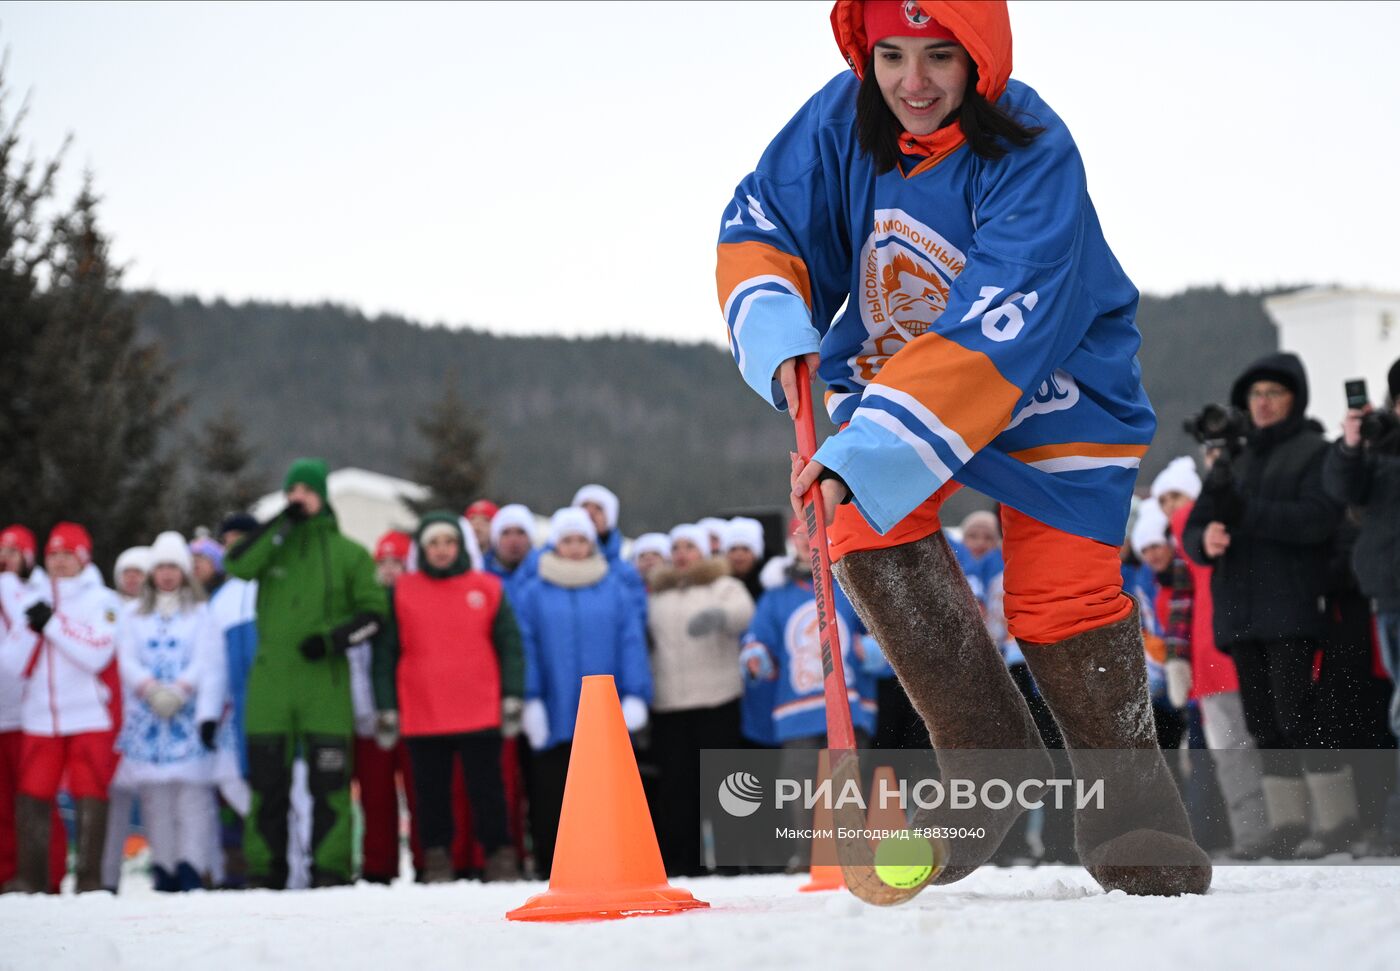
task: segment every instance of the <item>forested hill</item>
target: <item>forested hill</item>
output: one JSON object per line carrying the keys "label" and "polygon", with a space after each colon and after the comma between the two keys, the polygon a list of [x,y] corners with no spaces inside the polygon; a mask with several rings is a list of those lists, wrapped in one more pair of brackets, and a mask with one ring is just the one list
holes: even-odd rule
{"label": "forested hill", "polygon": [[[388,315],[370,319],[346,307],[213,302],[140,294],[142,330],[163,345],[190,405],[184,419],[186,432],[229,407],[240,418],[260,471],[274,478],[295,455],[324,455],[335,467],[351,465],[402,476],[427,447],[414,425],[452,385],[485,419],[487,449],[496,457],[487,493],[503,501],[521,501],[544,513],[568,501],[577,484],[602,481],[621,496],[624,528],[634,534],[705,514],[783,502],[792,426],[745,387],[725,349],[628,338],[518,338],[420,325]],[[1182,419],[1208,400],[1222,400],[1233,377],[1249,360],[1276,348],[1276,332],[1262,311],[1260,292],[1233,293],[1214,288],[1143,300],[1138,317],[1145,341],[1140,357],[1149,392],[1160,416],[1159,436],[1143,468],[1147,477],[1191,445],[1180,430]]]}

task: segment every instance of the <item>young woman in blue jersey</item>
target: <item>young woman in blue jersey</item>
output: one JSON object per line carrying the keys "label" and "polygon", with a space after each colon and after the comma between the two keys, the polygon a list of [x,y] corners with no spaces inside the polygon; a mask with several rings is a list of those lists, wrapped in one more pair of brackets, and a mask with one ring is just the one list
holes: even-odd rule
{"label": "young woman in blue jersey", "polygon": [[[1096,774],[1094,750],[1143,750],[1145,756],[1114,761],[1106,809],[1080,812],[1077,850],[1102,886],[1134,893],[1204,892],[1210,881],[1209,859],[1196,846],[1178,793],[1156,748],[1135,604],[1122,592],[1117,559],[1136,471],[1156,427],[1134,356],[1141,340],[1134,323],[1138,294],[1103,239],[1075,143],[1060,118],[1026,85],[1011,78],[1011,33],[1005,3],[927,0],[839,0],[830,16],[838,45],[850,68],[818,91],[773,141],[724,213],[718,252],[718,289],[737,363],[747,383],[778,409],[796,400],[796,362],[806,360],[827,386],[826,407],[839,429],[806,464],[793,456],[793,495],[821,481],[838,578],[923,716],[936,748],[1023,750],[1027,774],[1050,770],[1035,726],[983,625],[939,524],[939,506],[963,484],[1001,502],[1006,619],[1065,735],[1080,774]],[[985,838],[958,842],[937,882],[957,880],[990,857],[1018,813],[1013,809],[981,819]]]}

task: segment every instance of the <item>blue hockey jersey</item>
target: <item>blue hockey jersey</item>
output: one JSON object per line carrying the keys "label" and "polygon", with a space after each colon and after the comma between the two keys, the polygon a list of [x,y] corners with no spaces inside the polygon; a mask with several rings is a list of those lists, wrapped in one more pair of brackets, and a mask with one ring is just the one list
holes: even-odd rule
{"label": "blue hockey jersey", "polygon": [[[880,176],[857,145],[855,103],[859,79],[847,71],[820,90],[775,138],[723,214],[718,251],[718,291],[736,363],[748,385],[777,408],[786,407],[774,373],[783,359],[819,351],[829,414],[843,429],[824,443],[814,458],[843,477],[863,518],[884,534],[952,478],[1058,529],[1116,545],[1122,541],[1136,469],[1153,436],[1155,422],[1135,356],[1141,340],[1134,319],[1139,295],[1102,236],[1077,148],[1064,123],[1029,86],[1010,79],[994,100],[1025,123],[1045,129],[1031,144],[994,161],[978,157],[964,144],[940,157],[915,159]],[[976,54],[986,47],[959,33],[959,41]]]}

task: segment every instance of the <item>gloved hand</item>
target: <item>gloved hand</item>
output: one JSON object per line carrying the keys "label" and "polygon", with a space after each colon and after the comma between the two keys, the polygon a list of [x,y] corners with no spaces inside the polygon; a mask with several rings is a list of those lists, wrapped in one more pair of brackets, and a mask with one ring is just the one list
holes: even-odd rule
{"label": "gloved hand", "polygon": [[218,727],[218,722],[214,720],[206,720],[199,723],[199,732],[201,743],[207,751],[214,751],[216,747],[216,739]]}
{"label": "gloved hand", "polygon": [[649,719],[648,709],[646,703],[638,697],[629,695],[621,698],[621,707],[625,723],[629,733],[634,733],[642,730],[647,726]]}
{"label": "gloved hand", "polygon": [[378,633],[381,625],[380,616],[370,613],[362,613],[333,629],[329,636],[329,648],[332,652],[343,654],[351,647],[365,642]]}
{"label": "gloved hand", "polygon": [[313,662],[323,660],[329,652],[327,636],[322,634],[313,634],[304,639],[298,646],[299,651],[306,660]]}
{"label": "gloved hand", "polygon": [[26,610],[27,625],[36,633],[41,633],[53,614],[53,608],[46,602],[38,601]]}
{"label": "gloved hand", "polygon": [[772,658],[767,648],[762,644],[756,641],[750,643],[741,650],[739,657],[741,667],[746,676],[755,680],[769,680],[773,678],[775,671]]}
{"label": "gloved hand", "polygon": [[722,629],[725,621],[725,613],[721,608],[713,607],[702,611],[692,616],[687,625],[687,634],[692,637],[701,637]]}
{"label": "gloved hand", "polygon": [[142,694],[143,700],[158,718],[165,719],[171,718],[183,708],[187,700],[186,696],[170,684],[152,681]]}
{"label": "gloved hand", "polygon": [[524,705],[523,700],[517,697],[504,697],[501,704],[501,733],[504,738],[514,738],[521,732],[521,723]]}
{"label": "gloved hand", "polygon": [[537,698],[525,702],[522,710],[521,721],[521,729],[533,750],[542,750],[549,737],[549,725],[547,711],[543,702]]}
{"label": "gloved hand", "polygon": [[1187,704],[1192,684],[1192,671],[1190,661],[1180,658],[1169,658],[1165,664],[1166,687],[1169,703],[1175,708],[1183,708]]}
{"label": "gloved hand", "polygon": [[305,506],[300,501],[292,501],[287,504],[284,511],[285,518],[289,521],[295,524],[304,521],[308,518],[308,513]]}
{"label": "gloved hand", "polygon": [[376,713],[374,733],[376,743],[381,750],[390,751],[397,745],[399,738],[399,713],[395,710],[384,710]]}

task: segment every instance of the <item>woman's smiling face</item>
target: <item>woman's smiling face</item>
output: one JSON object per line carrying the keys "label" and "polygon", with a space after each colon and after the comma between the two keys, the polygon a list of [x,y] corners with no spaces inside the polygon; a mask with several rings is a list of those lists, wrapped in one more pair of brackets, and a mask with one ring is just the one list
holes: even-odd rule
{"label": "woman's smiling face", "polygon": [[971,68],[971,60],[965,49],[952,40],[897,36],[882,39],[874,45],[874,63],[876,80],[886,103],[906,131],[915,136],[932,134],[961,107]]}

